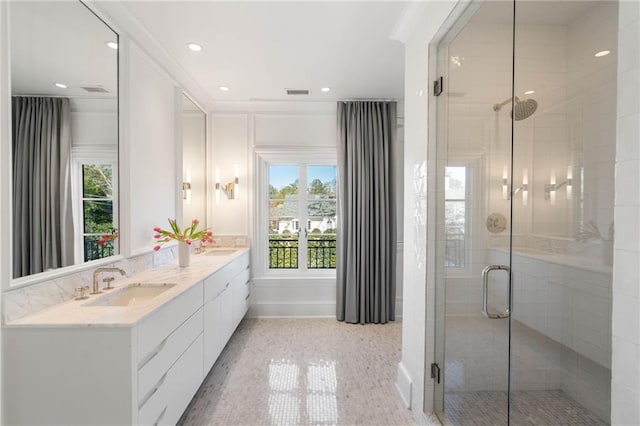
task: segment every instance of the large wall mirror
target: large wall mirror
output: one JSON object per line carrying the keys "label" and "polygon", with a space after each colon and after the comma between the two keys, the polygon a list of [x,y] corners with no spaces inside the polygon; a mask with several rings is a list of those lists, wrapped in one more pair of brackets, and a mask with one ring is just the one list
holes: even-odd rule
{"label": "large wall mirror", "polygon": [[181,124],[182,130],[183,160],[183,220],[185,224],[196,218],[204,225],[206,221],[206,115],[188,96],[182,95],[182,120]]}
{"label": "large wall mirror", "polygon": [[25,277],[115,255],[119,251],[118,224],[118,35],[80,1],[31,2],[11,1],[9,7],[12,113],[13,204],[13,269],[14,285],[29,281]]}

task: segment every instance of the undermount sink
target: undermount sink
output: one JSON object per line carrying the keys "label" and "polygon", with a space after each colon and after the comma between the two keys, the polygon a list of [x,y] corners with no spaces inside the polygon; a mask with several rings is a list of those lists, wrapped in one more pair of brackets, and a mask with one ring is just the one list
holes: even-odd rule
{"label": "undermount sink", "polygon": [[238,251],[234,249],[216,250],[215,249],[206,252],[206,255],[217,256],[225,256],[233,254],[237,252]]}
{"label": "undermount sink", "polygon": [[114,289],[113,291],[90,302],[85,304],[85,306],[132,306],[144,303],[172,288],[176,285],[167,283],[159,284],[135,283],[137,284],[131,284],[121,289]]}

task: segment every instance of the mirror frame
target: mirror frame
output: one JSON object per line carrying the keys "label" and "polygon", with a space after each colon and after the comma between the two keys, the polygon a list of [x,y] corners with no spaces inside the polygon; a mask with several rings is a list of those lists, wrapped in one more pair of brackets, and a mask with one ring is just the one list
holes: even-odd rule
{"label": "mirror frame", "polygon": [[[123,202],[129,194],[129,187],[121,184],[127,181],[129,162],[123,154],[128,146],[126,133],[127,123],[125,122],[128,94],[125,89],[128,76],[126,65],[129,48],[129,39],[105,14],[100,7],[89,1],[77,0],[80,5],[87,8],[98,20],[115,34],[118,44],[116,55],[117,107],[116,111],[118,142],[117,146],[119,199],[117,212],[120,238],[119,253],[109,257],[81,263],[18,278],[13,278],[12,263],[13,256],[12,213],[12,200],[13,188],[12,169],[13,159],[11,143],[0,143],[1,158],[0,163],[0,187],[1,191],[0,204],[0,229],[8,231],[9,237],[0,241],[0,277],[2,277],[2,291],[9,291],[75,274],[107,264],[112,264],[127,258],[130,251],[128,209]],[[0,140],[10,142],[12,137],[11,120],[11,98],[12,94],[10,57],[11,57],[9,12],[10,8],[9,2],[0,2],[0,58],[7,59],[0,62]]]}

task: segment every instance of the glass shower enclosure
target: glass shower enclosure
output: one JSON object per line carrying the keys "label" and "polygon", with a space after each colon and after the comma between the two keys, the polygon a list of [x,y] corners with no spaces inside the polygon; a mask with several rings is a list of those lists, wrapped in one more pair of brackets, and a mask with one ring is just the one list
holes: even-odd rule
{"label": "glass shower enclosure", "polygon": [[433,392],[436,413],[444,424],[498,425],[503,424],[608,424],[610,418],[612,257],[616,121],[617,1],[523,1],[473,1],[438,45],[438,68],[445,87],[437,102],[437,173],[438,199],[437,208],[435,364],[442,370]]}

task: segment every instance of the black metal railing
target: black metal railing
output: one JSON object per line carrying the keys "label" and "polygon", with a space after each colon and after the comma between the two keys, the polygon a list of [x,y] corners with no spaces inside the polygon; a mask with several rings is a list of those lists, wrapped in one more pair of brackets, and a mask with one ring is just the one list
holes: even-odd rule
{"label": "black metal railing", "polygon": [[323,235],[321,236],[310,236],[308,240],[307,257],[307,267],[310,269],[336,269],[336,235]]}
{"label": "black metal railing", "polygon": [[85,261],[89,261],[103,258],[114,255],[114,247],[113,242],[106,242],[105,244],[101,245],[98,244],[98,237],[85,237],[84,242],[84,253]]}
{"label": "black metal railing", "polygon": [[445,266],[451,268],[465,268],[465,244],[464,235],[447,235],[445,242]]}
{"label": "black metal railing", "polygon": [[298,239],[291,237],[269,237],[269,269],[298,269]]}
{"label": "black metal railing", "polygon": [[[307,268],[312,269],[334,269],[336,266],[336,235],[319,235],[317,236],[310,236],[307,242]],[[296,237],[269,236],[269,269],[298,269],[298,256],[299,242]]]}

